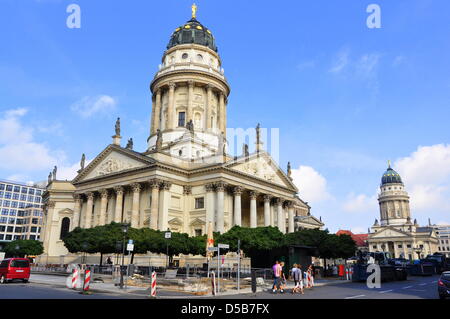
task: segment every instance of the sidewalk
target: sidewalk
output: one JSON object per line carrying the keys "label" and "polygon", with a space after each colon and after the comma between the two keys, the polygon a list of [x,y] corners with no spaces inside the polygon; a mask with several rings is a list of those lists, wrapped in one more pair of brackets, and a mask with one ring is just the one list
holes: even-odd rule
{"label": "sidewalk", "polygon": [[[130,296],[142,297],[150,295],[149,287],[139,287],[129,286],[123,289],[120,288],[112,283],[90,282],[90,291],[94,292],[103,293],[122,294]],[[38,284],[49,285],[56,288],[66,288],[66,281],[69,275],[64,276],[60,274],[37,274],[33,273],[30,278],[30,282]],[[210,294],[199,296],[181,291],[167,290],[158,288],[158,297],[163,298],[186,298],[190,299],[205,298],[215,298]],[[351,282],[349,281],[334,279],[321,279],[316,281],[315,287],[320,287],[330,285],[338,285]],[[229,296],[243,294],[248,294],[252,293],[251,288],[245,288],[238,291],[234,289],[219,293],[222,296]],[[272,285],[272,281],[267,280],[264,286],[257,286],[257,293],[267,291],[271,291]],[[294,283],[290,281],[287,282],[286,289],[291,289],[294,287]]]}

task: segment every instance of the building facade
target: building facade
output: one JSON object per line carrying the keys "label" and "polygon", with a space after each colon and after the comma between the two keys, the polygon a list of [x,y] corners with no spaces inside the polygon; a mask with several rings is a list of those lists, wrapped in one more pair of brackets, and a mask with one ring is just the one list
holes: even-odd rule
{"label": "building facade", "polygon": [[236,225],[246,227],[274,226],[284,233],[293,232],[300,227],[322,227],[323,223],[310,215],[310,207],[297,196],[298,191],[290,176],[290,169],[285,173],[264,149],[260,136],[260,126],[256,126],[256,151],[251,154],[244,143],[242,156],[229,156],[226,139],[228,98],[230,87],[225,76],[212,32],[198,21],[194,13],[192,19],[175,30],[162,57],[162,62],[150,85],[152,103],[148,149],[143,152],[133,151],[133,141],[129,139],[126,147],[122,147],[120,119],[117,120],[112,142],[86,168],[82,159],[79,174],[70,182],[57,180],[56,173],[50,178],[44,197],[45,230],[44,243],[46,257],[56,257],[68,254],[62,242],[63,230],[77,227],[88,228],[113,222],[126,222],[137,228],[148,227],[153,229],[187,233],[192,236],[206,234],[210,223],[215,231],[223,233]]}
{"label": "building facade", "polygon": [[450,257],[450,225],[431,225],[431,223],[430,222],[430,227],[432,227],[435,231],[437,235],[439,241],[438,246],[438,250],[437,252],[447,256],[448,257]]}
{"label": "building facade", "polygon": [[32,186],[20,183],[0,180],[0,242],[8,242],[20,239],[26,239],[39,240],[43,223],[42,200],[42,195],[45,189],[37,185]]}
{"label": "building facade", "polygon": [[387,171],[383,174],[378,201],[380,209],[380,222],[377,218],[368,237],[369,250],[372,252],[389,252],[395,258],[402,258],[411,259],[423,258],[427,255],[437,252],[438,240],[435,230],[431,227],[420,227],[415,219],[412,223],[409,201],[409,197],[401,178],[399,174],[389,166]]}

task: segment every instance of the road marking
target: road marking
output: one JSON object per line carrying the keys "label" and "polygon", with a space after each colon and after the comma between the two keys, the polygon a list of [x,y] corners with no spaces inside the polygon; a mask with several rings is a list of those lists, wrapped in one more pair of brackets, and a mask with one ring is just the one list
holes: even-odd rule
{"label": "road marking", "polygon": [[358,296],[347,297],[344,299],[352,299],[361,297],[365,297],[365,295],[356,295]]}
{"label": "road marking", "polygon": [[413,287],[414,286],[408,286],[406,287],[401,288],[403,289],[409,289]]}
{"label": "road marking", "polygon": [[419,286],[424,286],[428,284],[426,283],[421,283],[423,284],[419,284]]}
{"label": "road marking", "polygon": [[394,291],[392,290],[388,290],[386,291],[382,291],[378,293],[386,293]]}
{"label": "road marking", "polygon": [[434,282],[430,282],[433,283],[437,283],[439,281],[432,281]]}

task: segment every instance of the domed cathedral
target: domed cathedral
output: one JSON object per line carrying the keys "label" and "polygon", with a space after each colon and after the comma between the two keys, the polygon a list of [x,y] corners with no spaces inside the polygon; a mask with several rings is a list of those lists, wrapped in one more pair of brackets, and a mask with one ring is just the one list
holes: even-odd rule
{"label": "domed cathedral", "polygon": [[392,168],[389,161],[388,168],[381,178],[380,192],[378,198],[380,210],[380,222],[377,218],[368,237],[369,248],[371,252],[388,252],[395,258],[403,258],[410,259],[422,258],[437,251],[438,238],[433,228],[429,227],[419,227],[417,220],[411,221],[411,217],[409,197],[406,191],[400,175]]}
{"label": "domed cathedral", "polygon": [[[200,23],[196,18],[197,7],[193,5],[192,18],[173,32],[166,50],[163,55],[161,64],[150,86],[153,97],[150,137],[148,141],[148,151],[155,151],[159,146],[163,151],[167,150],[171,155],[186,160],[197,160],[223,152],[226,145],[225,141],[227,123],[226,118],[227,104],[230,88],[224,75],[224,71],[213,34],[208,28]],[[162,142],[158,145],[158,135]],[[185,132],[188,127],[189,133]]]}
{"label": "domed cathedral", "polygon": [[[225,77],[215,38],[211,30],[197,20],[197,7],[193,6],[191,19],[172,33],[158,69],[150,85],[152,104],[150,131],[147,149],[141,152],[134,149],[132,139],[123,147],[120,117],[116,122],[112,142],[86,166],[83,154],[77,176],[71,181],[58,181],[56,169],[50,176],[44,198],[45,229],[43,237],[45,252],[42,258],[47,262],[60,263],[62,255],[66,264],[78,256],[68,254],[62,240],[67,232],[77,227],[89,228],[114,222],[128,223],[135,228],[149,228],[164,231],[182,232],[194,236],[206,234],[211,226],[213,231],[224,233],[234,226],[251,227],[274,226],[284,233],[303,228],[322,228],[322,221],[312,216],[308,204],[300,199],[297,188],[292,182],[290,165],[285,173],[262,147],[260,125],[256,127],[256,150],[252,155],[248,151],[248,145],[244,144],[242,156],[230,156],[227,147],[226,135],[227,125],[227,106],[230,87]],[[141,256],[134,260],[149,265],[149,257]],[[165,258],[160,258],[161,265],[165,264]]]}

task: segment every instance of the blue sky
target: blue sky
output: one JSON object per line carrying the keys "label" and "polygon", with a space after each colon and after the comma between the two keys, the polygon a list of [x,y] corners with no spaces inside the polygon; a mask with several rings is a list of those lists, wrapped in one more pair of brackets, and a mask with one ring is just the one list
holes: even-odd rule
{"label": "blue sky", "polygon": [[[341,228],[364,231],[379,217],[376,192],[389,158],[402,176],[410,193],[413,217],[423,224],[430,218],[435,222],[450,222],[450,142],[449,118],[450,114],[450,25],[447,15],[450,5],[446,0],[381,0],[235,1],[214,1],[198,0],[198,19],[211,30],[215,36],[227,78],[232,88],[227,115],[229,127],[254,127],[259,121],[264,128],[280,128],[280,166],[285,168],[288,161],[292,163],[294,177],[301,196],[311,204],[313,214],[321,216],[332,232]],[[91,160],[111,141],[116,117],[122,117],[122,135],[126,138],[133,137],[136,150],[145,150],[151,110],[149,86],[173,30],[190,19],[191,0],[150,1],[60,0],[0,0],[0,157],[0,177],[25,181],[45,180],[53,165],[60,167],[60,177],[68,178],[77,167],[82,152]],[[366,6],[376,2],[381,8],[382,29],[368,29]],[[68,29],[66,8],[73,2],[81,7],[81,29]]]}

